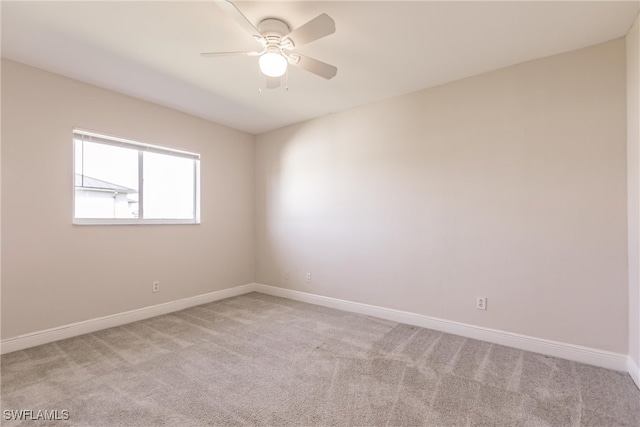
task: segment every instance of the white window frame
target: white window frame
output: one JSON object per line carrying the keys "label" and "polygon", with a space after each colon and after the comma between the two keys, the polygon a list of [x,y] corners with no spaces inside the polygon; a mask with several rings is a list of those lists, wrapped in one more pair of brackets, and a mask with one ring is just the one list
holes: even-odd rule
{"label": "white window frame", "polygon": [[[74,128],[72,137],[73,161],[72,179],[73,184],[72,211],[72,224],[77,225],[147,225],[170,224],[200,224],[200,154],[153,144],[145,143],[95,132]],[[124,147],[137,150],[139,157],[138,181],[139,203],[139,215],[143,216],[144,211],[143,178],[143,152],[151,152],[194,160],[194,219],[157,219],[135,218],[75,218],[76,192],[75,173],[75,141],[79,138],[85,141],[120,147]]]}

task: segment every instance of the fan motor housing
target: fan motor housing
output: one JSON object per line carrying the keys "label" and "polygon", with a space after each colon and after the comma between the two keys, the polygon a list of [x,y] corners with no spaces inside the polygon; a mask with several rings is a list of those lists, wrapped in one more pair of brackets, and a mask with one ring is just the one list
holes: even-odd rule
{"label": "fan motor housing", "polygon": [[268,39],[269,36],[276,36],[280,38],[290,33],[290,29],[288,24],[281,20],[273,18],[268,18],[263,20],[259,23],[257,28],[264,37]]}

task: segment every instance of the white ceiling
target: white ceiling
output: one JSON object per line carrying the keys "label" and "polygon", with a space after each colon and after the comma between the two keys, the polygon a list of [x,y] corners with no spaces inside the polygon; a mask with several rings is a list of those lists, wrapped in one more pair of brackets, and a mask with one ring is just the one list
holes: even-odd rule
{"label": "white ceiling", "polygon": [[295,68],[289,68],[288,89],[257,91],[261,84],[256,57],[201,58],[199,52],[239,50],[255,50],[255,42],[212,1],[144,1],[14,2],[2,1],[2,56],[20,62],[179,110],[255,134],[382,99],[430,87],[518,63],[588,46],[624,36],[638,13],[639,1],[500,2],[412,1],[336,1],[234,2],[254,24],[267,17],[278,17],[295,29],[324,11],[337,22],[334,34],[301,47],[299,52],[338,66],[338,75],[329,81]]}

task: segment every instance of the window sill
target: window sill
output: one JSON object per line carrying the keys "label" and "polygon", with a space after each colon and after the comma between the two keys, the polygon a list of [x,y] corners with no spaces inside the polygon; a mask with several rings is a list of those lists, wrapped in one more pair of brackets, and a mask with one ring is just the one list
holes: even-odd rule
{"label": "window sill", "polygon": [[73,220],[73,225],[174,225],[178,224],[189,225],[199,225],[201,220],[181,219],[99,219],[77,218]]}

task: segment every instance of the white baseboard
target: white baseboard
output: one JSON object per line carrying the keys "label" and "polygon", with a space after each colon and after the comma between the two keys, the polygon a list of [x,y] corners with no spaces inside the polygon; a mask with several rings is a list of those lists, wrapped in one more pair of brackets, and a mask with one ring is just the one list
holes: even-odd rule
{"label": "white baseboard", "polygon": [[484,341],[592,365],[620,371],[628,371],[628,356],[621,354],[570,344],[492,329],[446,320],[408,312],[317,295],[261,284],[255,284],[255,290],[262,293],[308,303],[381,318],[401,323],[413,325]]}
{"label": "white baseboard", "polygon": [[19,336],[0,341],[0,354],[3,354],[68,338],[153,317],[181,310],[187,308],[247,293],[256,290],[253,283],[196,296],[168,302],[116,314],[88,320]]}
{"label": "white baseboard", "polygon": [[627,361],[627,370],[638,388],[640,389],[640,368],[638,364],[630,357],[632,356],[628,356]]}
{"label": "white baseboard", "polygon": [[436,318],[409,312],[354,302],[255,283],[249,284],[174,301],[58,327],[7,339],[0,342],[0,355],[31,347],[145,319],[199,305],[255,291],[284,298],[376,317],[444,332],[529,351],[620,371],[627,371],[640,388],[640,370],[635,362],[627,355],[533,337]]}

